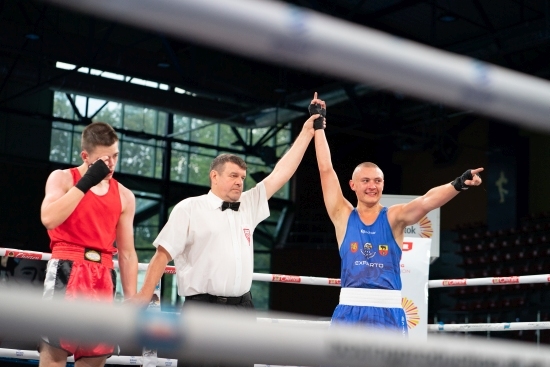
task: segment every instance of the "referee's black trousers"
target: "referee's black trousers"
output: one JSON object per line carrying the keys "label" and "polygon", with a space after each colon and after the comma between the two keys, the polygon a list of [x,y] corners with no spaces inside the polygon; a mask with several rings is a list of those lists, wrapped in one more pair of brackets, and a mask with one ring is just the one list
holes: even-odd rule
{"label": "referee's black trousers", "polygon": [[[254,309],[251,293],[249,292],[239,297],[224,297],[207,294],[201,294],[190,296],[186,296],[182,309],[183,313],[185,310],[186,306],[201,304],[209,304],[226,309],[241,309],[244,311],[253,311]],[[178,359],[178,367],[182,366],[185,367],[253,367],[253,365],[235,365],[229,364],[223,361],[215,362],[192,363],[180,362]],[[257,362],[261,364],[261,361]]]}

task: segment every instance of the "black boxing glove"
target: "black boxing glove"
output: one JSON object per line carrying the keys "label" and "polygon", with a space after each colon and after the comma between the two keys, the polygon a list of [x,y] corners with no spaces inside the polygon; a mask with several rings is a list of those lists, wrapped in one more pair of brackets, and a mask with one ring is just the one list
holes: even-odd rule
{"label": "black boxing glove", "polygon": [[462,175],[458,177],[453,181],[451,183],[456,190],[459,191],[467,190],[470,187],[464,183],[467,180],[473,180],[473,176],[470,170],[465,171]]}
{"label": "black boxing glove", "polygon": [[313,103],[309,105],[308,110],[310,114],[310,116],[316,114],[320,114],[321,116],[315,119],[313,124],[314,130],[323,129],[324,129],[324,120],[326,116],[326,109],[321,107],[321,105],[317,103]]}
{"label": "black boxing glove", "polygon": [[320,114],[321,116],[326,117],[326,109],[321,107],[321,105],[317,103],[313,103],[309,105],[308,110],[310,114],[310,116],[314,114]]}
{"label": "black boxing glove", "polygon": [[75,187],[85,193],[92,187],[99,183],[109,174],[110,170],[107,166],[104,161],[100,159],[90,165],[87,171],[76,184]]}
{"label": "black boxing glove", "polygon": [[314,130],[324,129],[324,123],[325,119],[322,115],[314,120],[313,125]]}

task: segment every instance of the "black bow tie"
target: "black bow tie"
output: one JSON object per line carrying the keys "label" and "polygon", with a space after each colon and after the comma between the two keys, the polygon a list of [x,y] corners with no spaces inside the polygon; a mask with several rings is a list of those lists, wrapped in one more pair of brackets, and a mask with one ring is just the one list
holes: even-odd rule
{"label": "black bow tie", "polygon": [[224,211],[229,208],[235,211],[238,211],[240,204],[240,202],[227,202],[225,201],[222,203],[221,210]]}

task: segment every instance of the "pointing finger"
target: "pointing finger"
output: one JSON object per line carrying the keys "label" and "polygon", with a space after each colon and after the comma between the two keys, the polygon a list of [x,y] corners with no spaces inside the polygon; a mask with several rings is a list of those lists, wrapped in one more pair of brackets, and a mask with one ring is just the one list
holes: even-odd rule
{"label": "pointing finger", "polygon": [[474,175],[478,173],[479,172],[483,171],[485,169],[483,168],[476,168],[478,169],[471,170],[471,174]]}

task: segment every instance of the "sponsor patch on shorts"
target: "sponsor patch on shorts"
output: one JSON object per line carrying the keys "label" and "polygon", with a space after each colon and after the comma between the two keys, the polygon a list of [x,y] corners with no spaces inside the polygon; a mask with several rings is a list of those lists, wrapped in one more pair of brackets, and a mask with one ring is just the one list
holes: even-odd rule
{"label": "sponsor patch on shorts", "polygon": [[85,249],[84,258],[89,261],[100,263],[101,261],[101,255],[98,251],[90,249]]}

